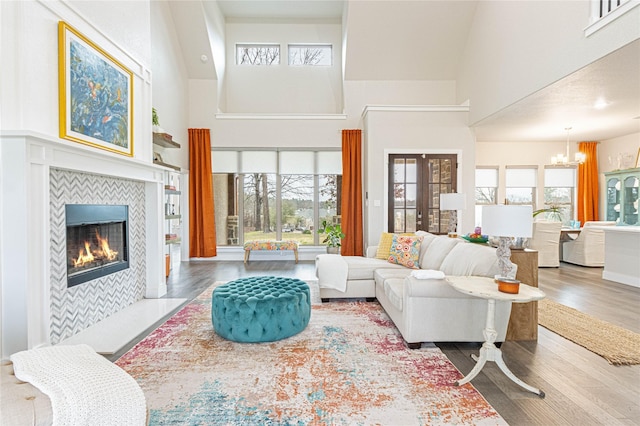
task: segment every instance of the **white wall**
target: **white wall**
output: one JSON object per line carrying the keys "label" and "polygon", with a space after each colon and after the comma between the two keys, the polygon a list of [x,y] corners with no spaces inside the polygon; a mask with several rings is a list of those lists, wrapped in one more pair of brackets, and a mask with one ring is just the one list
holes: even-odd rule
{"label": "white wall", "polygon": [[[226,36],[226,112],[243,113],[342,113],[343,107],[341,65],[342,58],[341,25],[337,23],[314,23],[304,24],[282,23],[233,23],[227,23],[225,32]],[[287,45],[291,43],[327,43],[333,46],[333,66],[299,67],[289,66]],[[271,43],[280,45],[280,65],[258,66],[237,65],[235,59],[235,47],[236,43]]]}
{"label": "white wall", "polygon": [[160,152],[163,158],[164,162],[188,169],[188,123],[189,111],[188,107],[189,89],[187,72],[171,15],[171,11],[167,2],[150,2],[151,24],[150,40],[153,53],[151,67],[153,71],[152,78],[152,104],[158,112],[160,127],[167,133],[173,135],[173,140],[181,144],[181,149],[165,148],[154,146],[154,150]]}
{"label": "white wall", "polygon": [[[435,154],[450,153],[458,155],[458,192],[467,194],[467,205],[473,205],[473,199],[475,180],[475,138],[467,126],[468,111],[450,112],[443,106],[441,111],[429,111],[399,112],[391,110],[383,111],[368,111],[365,118],[364,135],[365,142],[364,175],[364,190],[367,194],[368,200],[364,207],[365,225],[365,246],[374,245],[378,243],[381,232],[386,231],[388,202],[387,201],[388,154],[396,153],[431,153]],[[459,231],[464,234],[474,228],[474,209],[468,209],[462,213]]]}
{"label": "white wall", "polygon": [[540,89],[547,86],[594,61],[640,37],[640,6],[616,20],[615,25],[606,26],[594,34],[586,36],[583,30],[590,24],[591,4],[590,0],[570,1],[548,1],[524,0],[520,1],[479,1],[463,58],[463,63],[458,82],[458,103],[470,98],[473,107],[470,114],[470,123],[474,123]]}

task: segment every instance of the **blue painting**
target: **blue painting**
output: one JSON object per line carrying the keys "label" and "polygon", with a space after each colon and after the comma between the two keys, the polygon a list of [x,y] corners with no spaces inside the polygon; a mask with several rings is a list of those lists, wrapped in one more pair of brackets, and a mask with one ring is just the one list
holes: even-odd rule
{"label": "blue painting", "polygon": [[133,156],[132,131],[132,74],[117,61],[69,26],[60,22],[61,62],[64,66],[64,79],[61,79],[61,105],[65,108],[61,119],[61,137],[99,147],[111,151]]}

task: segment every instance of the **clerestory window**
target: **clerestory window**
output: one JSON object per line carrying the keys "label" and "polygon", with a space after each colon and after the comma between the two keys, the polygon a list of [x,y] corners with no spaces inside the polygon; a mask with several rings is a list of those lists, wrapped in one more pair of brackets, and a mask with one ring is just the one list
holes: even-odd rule
{"label": "clerestory window", "polygon": [[277,44],[236,44],[236,64],[241,65],[276,65],[280,64],[280,46]]}
{"label": "clerestory window", "polygon": [[289,65],[294,66],[332,66],[332,46],[324,44],[288,44],[288,51]]}

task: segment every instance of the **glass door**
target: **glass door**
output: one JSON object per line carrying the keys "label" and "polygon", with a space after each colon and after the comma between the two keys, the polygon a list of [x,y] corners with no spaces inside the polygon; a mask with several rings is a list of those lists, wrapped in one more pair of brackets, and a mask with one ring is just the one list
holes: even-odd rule
{"label": "glass door", "polygon": [[448,230],[448,214],[441,215],[439,201],[440,193],[455,192],[457,169],[456,156],[451,154],[441,155],[413,154],[394,154],[389,156],[388,232],[401,233],[422,230],[437,234],[446,234]]}
{"label": "glass door", "polygon": [[627,225],[638,225],[638,201],[639,179],[634,176],[629,176],[624,179],[624,204],[623,209],[624,213],[623,222]]}
{"label": "glass door", "polygon": [[618,221],[620,214],[620,180],[617,178],[610,178],[607,182],[606,194],[607,198],[607,204],[606,219],[608,221]]}

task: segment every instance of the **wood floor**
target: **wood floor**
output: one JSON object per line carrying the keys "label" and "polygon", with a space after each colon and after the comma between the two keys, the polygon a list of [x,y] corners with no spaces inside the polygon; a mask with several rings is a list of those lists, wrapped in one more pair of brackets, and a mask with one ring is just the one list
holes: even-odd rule
{"label": "wood floor", "polygon": [[[510,425],[640,425],[640,366],[611,366],[601,357],[539,326],[538,342],[505,342],[502,346],[505,362],[516,375],[529,384],[546,392],[544,400],[512,383],[493,363],[488,363],[478,376],[471,382],[476,388]],[[602,268],[585,268],[562,263],[560,268],[539,268],[539,287],[546,293],[548,298],[599,318],[640,333],[640,289],[607,281],[601,279]],[[277,275],[309,280],[315,279],[314,264],[310,262],[277,261],[273,262],[253,261],[246,265],[241,262],[216,261],[174,263],[168,282],[168,297],[183,297],[191,300],[214,282],[231,280],[242,276],[259,275]],[[438,343],[439,347],[464,375],[475,365],[470,355],[478,353],[479,344]],[[136,343],[138,339],[110,358],[115,360]]]}

